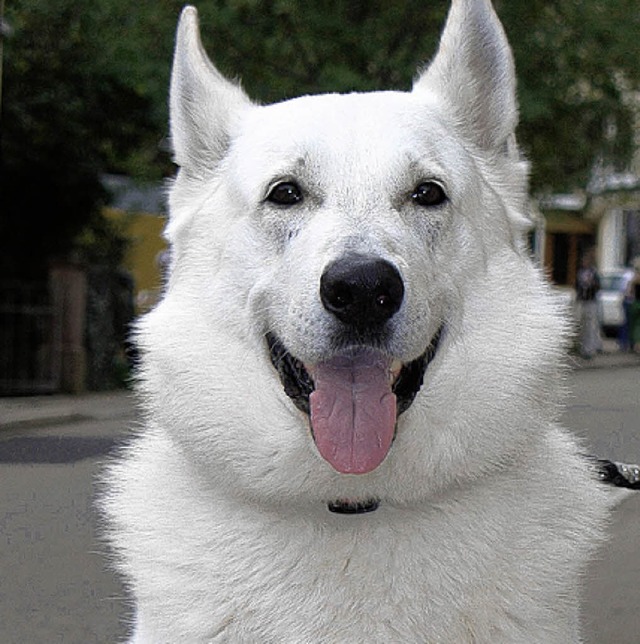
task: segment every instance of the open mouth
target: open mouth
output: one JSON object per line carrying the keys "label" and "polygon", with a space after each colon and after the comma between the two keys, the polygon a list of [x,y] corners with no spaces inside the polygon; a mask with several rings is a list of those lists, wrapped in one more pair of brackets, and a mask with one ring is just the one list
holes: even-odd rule
{"label": "open mouth", "polygon": [[427,368],[435,356],[443,331],[442,325],[432,338],[423,354],[411,362],[403,363],[369,347],[356,347],[316,365],[306,365],[291,354],[274,333],[268,333],[266,337],[272,363],[278,372],[285,392],[299,409],[310,416],[311,431],[320,454],[336,471],[346,474],[365,474],[379,466],[386,456],[395,437],[397,418],[410,407],[422,385]]}

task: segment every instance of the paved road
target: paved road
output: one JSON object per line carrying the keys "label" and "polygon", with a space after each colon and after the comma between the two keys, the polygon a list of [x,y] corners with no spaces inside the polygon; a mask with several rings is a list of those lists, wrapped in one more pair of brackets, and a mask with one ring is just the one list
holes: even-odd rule
{"label": "paved road", "polygon": [[0,643],[5,644],[73,644],[110,643],[121,641],[126,631],[122,619],[126,613],[123,603],[124,591],[115,576],[106,569],[98,534],[96,516],[92,503],[95,481],[101,456],[110,448],[122,426],[121,421],[99,420],[49,427],[45,436],[39,429],[22,430],[19,436],[0,438]]}
{"label": "paved road", "polygon": [[[613,536],[589,571],[583,618],[588,626],[586,634],[587,644],[640,644],[640,492],[634,492],[617,510],[611,530]],[[591,453],[614,460],[640,463],[640,368],[574,371],[570,382],[573,392],[564,415],[564,423],[585,439]]]}
{"label": "paved road", "polygon": [[[35,414],[36,419],[0,433],[0,644],[81,644],[118,642],[126,633],[126,593],[116,577],[106,568],[92,504],[96,477],[107,452],[119,442],[135,416],[127,405],[114,419],[109,400],[100,400],[100,410],[74,409],[63,423],[51,426],[47,410]],[[613,537],[589,571],[584,611],[587,644],[640,643],[640,493],[621,504],[612,527]],[[613,459],[640,461],[640,367],[573,371],[569,383],[574,391],[563,421],[582,436],[593,453]]]}

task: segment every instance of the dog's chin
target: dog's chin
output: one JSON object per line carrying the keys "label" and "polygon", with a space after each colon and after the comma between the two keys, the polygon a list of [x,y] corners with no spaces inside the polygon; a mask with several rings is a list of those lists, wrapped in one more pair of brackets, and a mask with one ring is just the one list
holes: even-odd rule
{"label": "dog's chin", "polygon": [[[266,337],[270,358],[272,363],[279,375],[284,391],[298,409],[308,415],[310,414],[310,397],[315,388],[314,380],[312,376],[313,367],[308,367],[300,360],[291,354],[276,334],[269,332]],[[391,384],[391,390],[396,398],[396,412],[398,417],[410,407],[423,384],[426,370],[435,357],[445,325],[441,325],[429,342],[424,352],[414,360],[404,363],[396,359],[390,361],[389,377]],[[346,353],[367,347],[351,347]]]}

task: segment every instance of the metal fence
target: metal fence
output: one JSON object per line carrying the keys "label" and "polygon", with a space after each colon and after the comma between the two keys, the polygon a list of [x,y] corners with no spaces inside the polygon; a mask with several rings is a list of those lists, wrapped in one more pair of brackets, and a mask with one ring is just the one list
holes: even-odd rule
{"label": "metal fence", "polygon": [[51,392],[58,390],[60,377],[59,352],[56,350],[60,343],[54,322],[54,312],[48,289],[46,284],[23,282],[0,282],[0,395],[30,394]]}

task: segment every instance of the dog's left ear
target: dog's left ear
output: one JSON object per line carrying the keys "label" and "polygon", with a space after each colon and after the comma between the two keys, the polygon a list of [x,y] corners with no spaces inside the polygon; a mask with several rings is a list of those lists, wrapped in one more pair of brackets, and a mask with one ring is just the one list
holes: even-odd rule
{"label": "dog's left ear", "polygon": [[170,92],[170,113],[171,137],[175,161],[180,167],[197,172],[205,168],[214,168],[228,148],[233,118],[244,108],[252,104],[240,86],[226,79],[214,66],[206,55],[200,39],[197,9],[188,5],[182,12],[177,31]]}
{"label": "dog's left ear", "polygon": [[453,118],[458,129],[465,137],[483,149],[489,150],[504,146],[510,136],[514,133],[517,123],[516,80],[511,50],[501,24],[489,0],[453,0],[435,59],[414,83],[414,92],[430,91],[438,95]]}

